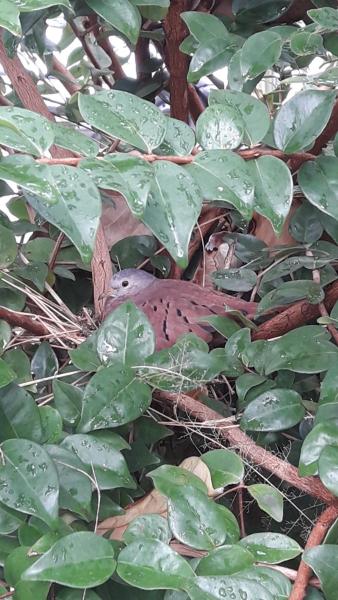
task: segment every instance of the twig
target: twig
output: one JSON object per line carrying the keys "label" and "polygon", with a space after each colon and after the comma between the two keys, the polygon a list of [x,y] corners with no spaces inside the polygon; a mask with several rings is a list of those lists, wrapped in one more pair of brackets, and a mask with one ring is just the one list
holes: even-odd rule
{"label": "twig", "polygon": [[36,335],[41,336],[48,336],[49,332],[47,328],[40,322],[38,322],[38,318],[36,315],[32,315],[28,313],[24,313],[11,310],[0,306],[0,318],[6,321],[10,325],[14,327],[19,327]]}
{"label": "twig", "polygon": [[[232,448],[237,449],[253,463],[262,467],[272,473],[281,480],[329,505],[334,505],[338,510],[338,499],[328,491],[318,478],[312,477],[299,477],[297,468],[259,446],[238,427],[229,427],[220,423],[219,425],[214,425],[218,435],[228,442]],[[156,397],[165,403],[173,405],[200,421],[216,421],[223,418],[219,414],[202,403],[184,394],[177,394],[162,392],[156,392]]]}
{"label": "twig", "polygon": [[[328,506],[319,517],[310,534],[305,547],[306,550],[312,548],[321,544],[330,526],[338,518],[338,510],[337,506]],[[295,581],[289,600],[304,600],[306,593],[306,589],[309,583],[312,571],[311,567],[301,560]]]}
{"label": "twig", "polygon": [[[326,327],[335,341],[338,346],[338,332],[336,328],[333,324],[327,323]],[[325,300],[321,301],[323,302],[318,303],[319,312],[322,317],[329,317],[329,314],[326,308],[325,304]],[[321,278],[319,269],[313,269],[312,272],[313,281],[319,285],[321,284]],[[313,252],[309,248],[306,252],[306,256],[314,258]]]}

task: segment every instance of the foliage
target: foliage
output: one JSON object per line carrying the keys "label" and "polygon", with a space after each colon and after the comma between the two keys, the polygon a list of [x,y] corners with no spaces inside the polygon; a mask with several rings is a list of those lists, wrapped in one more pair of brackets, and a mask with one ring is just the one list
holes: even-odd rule
{"label": "foliage", "polygon": [[[0,93],[0,596],[21,600],[106,600],[113,597],[158,600],[281,600],[290,597],[293,577],[302,557],[318,577],[320,592],[296,576],[297,598],[335,600],[337,585],[338,407],[337,396],[338,125],[338,10],[335,2],[314,0],[305,8],[290,0],[177,1],[161,0],[0,0],[0,62],[3,68]],[[101,323],[99,316],[109,284],[110,261],[115,268],[144,267],[160,277],[191,278],[200,263],[210,285],[258,303],[255,315],[229,311],[226,317],[210,316],[203,321],[224,337],[218,348],[211,348],[191,332],[169,348],[156,350],[156,337],[151,322],[131,300],[121,305]],[[325,502],[331,517],[315,525]],[[136,77],[125,75],[135,59]]]}

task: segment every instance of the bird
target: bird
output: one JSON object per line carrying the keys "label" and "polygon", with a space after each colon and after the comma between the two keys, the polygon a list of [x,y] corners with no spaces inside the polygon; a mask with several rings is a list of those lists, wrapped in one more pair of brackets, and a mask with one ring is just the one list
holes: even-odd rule
{"label": "bird", "polygon": [[200,322],[203,317],[214,315],[226,316],[226,307],[232,310],[238,310],[251,317],[255,312],[257,304],[253,302],[249,302],[214,290],[207,290],[194,283],[182,280],[164,279],[159,279],[148,272],[132,268],[128,268],[114,274],[111,280],[110,288],[106,295],[103,310],[103,320],[120,305],[129,300],[145,313],[154,330],[156,339],[156,351],[172,346],[183,334],[194,333],[209,343],[212,339],[212,328],[206,324]]}

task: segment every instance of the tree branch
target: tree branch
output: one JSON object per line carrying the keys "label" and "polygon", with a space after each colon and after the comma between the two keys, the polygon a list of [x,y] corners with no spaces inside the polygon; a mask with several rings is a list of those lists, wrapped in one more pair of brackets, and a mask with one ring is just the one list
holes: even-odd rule
{"label": "tree branch", "polygon": [[[305,549],[307,550],[321,544],[330,526],[338,517],[338,506],[329,506],[323,511],[313,528],[306,543]],[[303,560],[301,560],[295,581],[289,600],[303,600],[306,595],[306,590],[308,586],[312,572],[311,567],[306,564]]]}
{"label": "tree branch", "polygon": [[189,416],[202,422],[208,422],[221,438],[229,444],[231,448],[236,449],[250,461],[258,466],[263,468],[277,476],[280,480],[288,483],[292,486],[304,492],[326,504],[332,505],[338,510],[338,498],[332,495],[321,482],[319,478],[311,477],[300,477],[296,468],[286,461],[283,460],[259,446],[237,426],[228,419],[225,419],[218,413],[202,403],[184,394],[177,394],[162,392],[156,392],[156,397],[165,403],[179,408]]}
{"label": "tree branch", "polygon": [[188,86],[187,82],[188,64],[189,60],[187,55],[183,54],[179,49],[179,45],[187,35],[187,31],[184,23],[181,17],[181,13],[187,10],[187,0],[171,0],[169,9],[164,24],[167,44],[166,47],[167,65],[170,75],[170,116],[188,122],[189,113],[188,104]]}
{"label": "tree branch", "polygon": [[0,306],[0,318],[6,321],[10,325],[14,327],[19,327],[36,335],[41,336],[46,336],[50,334],[50,332],[42,323],[37,320],[37,316],[29,313],[24,313],[13,311],[2,306]]}

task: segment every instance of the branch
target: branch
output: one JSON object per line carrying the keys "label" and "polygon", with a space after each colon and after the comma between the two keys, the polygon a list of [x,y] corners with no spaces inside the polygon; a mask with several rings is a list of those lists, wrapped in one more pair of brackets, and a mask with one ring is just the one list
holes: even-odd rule
{"label": "branch", "polygon": [[333,505],[338,511],[338,498],[334,496],[324,487],[319,478],[311,477],[299,477],[297,468],[261,447],[256,445],[254,441],[241,430],[234,423],[229,425],[229,418],[225,422],[224,417],[204,404],[186,395],[161,392],[156,392],[156,397],[167,404],[172,404],[174,407],[179,408],[198,421],[212,423],[212,428],[217,431],[217,434],[229,444],[231,448],[239,450],[241,454],[247,458],[253,463],[263,468],[277,476],[280,480],[288,483],[292,486],[308,494],[326,504]]}
{"label": "branch", "polygon": [[97,15],[93,13],[88,19],[89,25],[92,30],[96,40],[97,44],[101,47],[111,60],[111,64],[108,68],[112,71],[115,80],[123,79],[125,78],[125,74],[121,65],[118,59],[110,42],[103,34],[102,30],[97,21]]}
{"label": "branch", "polygon": [[[266,340],[280,336],[319,317],[321,313],[319,304],[310,304],[305,299],[290,306],[282,312],[259,326],[257,330],[253,331],[252,336],[253,340],[261,339]],[[324,303],[328,310],[331,310],[338,299],[338,281],[334,281],[327,289]]]}
{"label": "branch", "polygon": [[[75,36],[77,37],[81,44],[85,53],[92,64],[96,69],[100,70],[101,67],[94,54],[90,46],[87,41],[86,36],[86,32],[82,33],[78,28],[74,21],[70,18],[69,24]],[[109,88],[114,87],[108,76],[102,75],[103,81],[107,84]]]}
{"label": "branch", "polygon": [[187,77],[189,60],[187,55],[183,54],[179,49],[179,45],[183,41],[187,34],[187,30],[181,17],[181,13],[187,10],[187,0],[171,0],[169,9],[164,24],[164,28],[166,35],[166,48],[167,64],[170,75],[170,116],[188,123],[189,112],[188,107],[188,90]]}
{"label": "branch", "polygon": [[190,113],[195,123],[202,112],[206,109],[194,85],[190,84],[188,86],[188,100]]}
{"label": "branch", "polygon": [[[337,506],[329,506],[323,511],[313,528],[310,534],[305,547],[306,550],[320,545],[332,523],[338,518],[338,510]],[[312,572],[311,567],[301,560],[295,581],[289,600],[303,600],[306,595],[306,590],[310,581],[311,574]]]}
{"label": "branch", "polygon": [[60,74],[62,77],[61,82],[67,91],[72,95],[81,90],[81,87],[77,81],[66,67],[53,55],[52,62],[52,66],[53,70]]}
{"label": "branch", "polygon": [[10,310],[0,306],[0,318],[6,321],[10,325],[14,327],[19,327],[36,335],[41,336],[46,336],[50,334],[50,332],[42,323],[37,321],[37,316],[27,313],[23,313]]}

